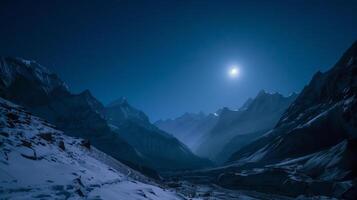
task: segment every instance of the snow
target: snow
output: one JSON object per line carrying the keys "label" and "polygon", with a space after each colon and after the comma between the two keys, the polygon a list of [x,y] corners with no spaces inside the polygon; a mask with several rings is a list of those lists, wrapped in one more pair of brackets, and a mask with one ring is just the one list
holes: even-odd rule
{"label": "snow", "polygon": [[[321,112],[317,115],[311,119],[307,122],[303,124],[298,125],[296,128],[297,129],[305,128],[312,125],[313,123],[317,122],[317,121],[322,119],[328,115],[330,111],[334,109],[340,105],[340,103],[337,103],[331,106],[327,109]],[[322,105],[318,105],[314,107],[316,107],[316,108]],[[301,115],[300,113],[299,117]]]}
{"label": "snow", "polygon": [[302,125],[298,126],[298,128],[302,128],[310,126],[312,126],[310,125],[319,119],[327,115],[327,114],[329,110],[328,110],[326,111],[325,111],[319,114],[310,120],[306,123]]}
{"label": "snow", "polygon": [[139,184],[138,182],[132,181],[127,181],[123,182],[119,182],[115,185],[111,184],[107,184],[101,187],[101,189],[92,191],[88,198],[92,198],[100,196],[103,199],[135,199],[139,200],[156,199],[179,199],[179,197],[178,196],[174,196],[173,193],[165,191],[162,189],[155,186],[143,184]]}
{"label": "snow", "polygon": [[[1,127],[0,144],[0,152],[4,152],[0,155],[0,199],[34,199],[38,198],[47,199],[77,199],[81,197],[91,199],[166,199],[182,199],[179,195],[174,192],[162,188],[157,184],[148,179],[141,181],[146,178],[122,164],[118,165],[122,170],[99,161],[94,154],[98,155],[99,151],[92,147],[89,150],[81,145],[81,140],[65,136],[62,132],[55,129],[39,118],[33,116],[23,111],[21,107],[16,106],[5,100],[0,98]],[[59,147],[60,141],[63,141],[65,149],[64,150]],[[132,174],[137,174],[134,176],[141,177],[140,181],[133,178]],[[52,137],[44,137],[39,134],[48,134]],[[10,119],[9,113],[13,114]]]}
{"label": "snow", "polygon": [[348,98],[343,102],[343,107],[345,113],[352,105],[355,100],[355,95],[352,96]]}
{"label": "snow", "polygon": [[259,199],[260,193],[227,190],[220,188],[209,186],[186,184],[182,189],[174,189],[163,186],[91,146],[89,149],[81,145],[83,140],[67,136],[43,120],[28,113],[21,108],[1,98],[0,100],[0,199],[96,199],[143,200],[178,200],[186,199],[188,187],[194,190],[189,199],[196,200],[208,199],[213,200],[220,200],[237,199],[248,200]]}
{"label": "snow", "polygon": [[325,180],[332,180],[337,179],[343,177],[348,174],[348,171],[343,170],[336,167],[341,160],[344,152],[346,151],[347,145],[347,141],[345,140],[340,143],[330,148],[330,149],[313,154],[311,158],[305,163],[303,167],[306,169],[323,168],[326,170],[322,173],[321,178]]}
{"label": "snow", "polygon": [[268,152],[269,144],[265,146],[249,156],[241,159],[240,162],[256,162],[262,159],[266,154]]}
{"label": "snow", "polygon": [[304,156],[292,159],[286,159],[278,163],[265,166],[268,167],[281,168],[291,170],[306,171],[319,169],[321,171],[320,180],[331,180],[340,179],[346,176],[350,172],[342,169],[338,166],[342,159],[344,153],[345,153],[347,146],[347,139],[328,149],[314,153]]}
{"label": "snow", "polygon": [[108,126],[112,129],[110,130],[115,130],[120,129],[118,127],[114,125],[109,123]]}
{"label": "snow", "polygon": [[26,66],[30,66],[32,62],[31,60],[21,59],[23,58],[18,58],[19,60],[23,62]]}
{"label": "snow", "polygon": [[0,57],[0,77],[4,82],[6,86],[8,86],[19,77],[21,76],[25,77],[29,80],[35,81],[39,83],[44,91],[49,92],[58,87],[60,87],[63,89],[68,90],[68,86],[61,80],[50,71],[48,69],[34,61],[22,59],[23,58],[6,58]]}

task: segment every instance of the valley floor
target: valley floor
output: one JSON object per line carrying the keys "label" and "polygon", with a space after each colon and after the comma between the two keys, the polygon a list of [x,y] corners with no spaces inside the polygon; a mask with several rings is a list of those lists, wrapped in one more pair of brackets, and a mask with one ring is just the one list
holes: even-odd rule
{"label": "valley floor", "polygon": [[176,182],[176,192],[185,196],[185,199],[196,200],[336,200],[336,198],[332,198],[324,196],[312,196],[308,197],[303,195],[298,196],[296,198],[278,195],[261,193],[261,192],[242,190],[232,190],[223,188],[214,184],[196,184],[191,182],[185,181]]}

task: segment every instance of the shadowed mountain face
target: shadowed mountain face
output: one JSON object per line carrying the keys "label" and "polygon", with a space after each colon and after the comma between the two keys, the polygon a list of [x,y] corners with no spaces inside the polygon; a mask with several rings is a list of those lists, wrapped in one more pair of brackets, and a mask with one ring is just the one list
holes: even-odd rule
{"label": "shadowed mountain face", "polygon": [[208,157],[218,162],[223,162],[227,160],[231,154],[246,144],[247,144],[265,132],[274,127],[285,110],[297,96],[293,94],[288,97],[285,97],[278,93],[271,94],[262,90],[254,99],[248,99],[246,103],[237,111],[230,110],[227,108],[222,109],[217,123],[204,137],[197,151],[198,154],[202,156]]}
{"label": "shadowed mountain face", "polygon": [[[65,83],[59,79],[56,75],[50,72],[44,67],[35,62],[16,58],[1,58],[0,73],[0,92],[1,96],[14,102],[24,106],[32,112],[56,125],[59,129],[64,130],[68,135],[89,139],[93,145],[111,156],[135,167],[151,165],[150,166],[158,169],[185,168],[192,168],[192,164],[187,160],[191,159],[201,160],[192,154],[188,149],[174,138],[170,137],[171,143],[163,141],[162,144],[169,144],[172,149],[182,149],[181,151],[186,157],[185,163],[180,163],[181,165],[161,159],[160,153],[170,152],[165,150],[152,152],[151,157],[146,157],[146,154],[139,151],[141,145],[130,145],[129,142],[133,144],[126,136],[130,135],[133,132],[142,136],[144,141],[148,142],[144,137],[148,131],[153,138],[166,139],[163,135],[167,135],[150,124],[145,114],[131,107],[126,103],[121,107],[123,110],[109,109],[114,107],[110,106],[106,108],[96,99],[87,90],[79,94],[74,94],[70,93]],[[120,127],[120,134],[108,125],[105,114],[112,116],[108,119],[116,118],[109,123]],[[125,122],[124,124],[116,123],[112,122]],[[156,157],[152,156],[157,153]]]}
{"label": "shadowed mountain face", "polygon": [[[215,184],[231,189],[249,190],[296,197],[302,194],[335,197],[341,199],[356,199],[357,163],[357,41],[346,52],[332,69],[324,73],[318,72],[304,89],[299,96],[293,95],[285,97],[277,93],[272,94],[262,91],[253,99],[249,99],[239,110],[235,111],[224,108],[219,111],[217,115],[188,114],[176,119],[156,123],[168,130],[172,130],[177,137],[196,148],[198,153],[224,164],[220,167],[202,170],[184,171],[180,170],[203,168],[210,165],[209,161],[197,157],[186,146],[173,136],[151,124],[148,118],[143,112],[132,107],[125,99],[121,99],[105,107],[87,91],[77,94],[70,93],[66,85],[56,76],[36,62],[15,58],[0,58],[0,92],[1,96],[25,107],[32,112],[52,123],[69,135],[89,139],[93,145],[109,155],[153,176],[157,175],[151,168],[164,172],[169,181],[177,179],[176,175],[184,181],[169,183],[174,187],[192,191],[199,184],[216,188]],[[6,178],[13,176],[21,180],[16,167],[23,165],[17,163],[13,169],[8,167],[11,162],[45,161],[56,162],[56,160],[44,159],[47,155],[39,155],[44,147],[53,155],[61,155],[63,163],[74,158],[63,153],[65,148],[76,148],[74,154],[79,164],[77,168],[85,166],[93,169],[93,165],[89,162],[89,154],[82,152],[82,146],[90,146],[88,142],[66,137],[47,122],[35,117],[20,107],[0,98],[2,117],[0,135],[2,139],[0,147],[8,146],[3,150],[15,154],[22,159],[9,161],[8,153],[3,154],[1,163],[12,175],[5,174]],[[84,170],[77,171],[69,161],[65,166],[79,173]],[[103,171],[108,171],[106,166],[99,160],[94,164],[104,166]],[[36,162],[34,171],[44,166]],[[86,159],[82,160],[76,152],[80,152]],[[105,155],[101,153],[96,155],[102,159]],[[189,143],[191,137],[195,145]],[[58,174],[56,170],[50,170],[54,174]],[[58,147],[52,142],[58,142]],[[228,162],[223,162],[229,157]],[[12,191],[11,187],[6,192]]]}
{"label": "shadowed mountain face", "polygon": [[[242,147],[231,156],[228,162],[219,167],[205,170],[182,173],[178,176],[197,183],[215,183],[225,188],[240,190],[250,190],[267,193],[288,196],[300,199],[307,199],[312,196],[328,196],[325,198],[350,199],[356,199],[357,189],[356,185],[357,171],[357,87],[357,41],[344,54],[332,69],[324,73],[318,72],[311,81],[285,111],[274,127],[261,136]],[[227,112],[226,119],[232,118],[236,112],[222,110],[221,117]],[[249,102],[247,108],[254,105],[254,100]],[[222,127],[228,125],[223,123]]]}
{"label": "shadowed mountain face", "polygon": [[83,143],[83,139],[74,138],[63,134],[63,132],[55,129],[53,125],[29,113],[22,107],[16,105],[0,97],[0,170],[1,190],[0,195],[0,199],[146,199],[148,198],[157,200],[164,199],[181,199],[183,198],[171,191],[165,190],[148,178],[118,161],[98,150],[88,143]]}
{"label": "shadowed mountain face", "polygon": [[357,41],[346,51],[342,57],[332,69],[324,73],[318,72],[293,103],[283,115],[276,127],[263,136],[238,151],[231,156],[229,165],[225,168],[220,170],[221,174],[218,183],[226,187],[235,188],[252,188],[260,191],[280,193],[293,196],[308,192],[313,195],[321,195],[334,196],[339,198],[354,199],[356,194],[355,182],[357,173],[357,151],[356,147],[357,129]]}
{"label": "shadowed mountain face", "polygon": [[177,169],[191,169],[203,167],[209,165],[209,162],[196,156],[183,144],[173,136],[159,129],[148,121],[148,117],[142,112],[132,107],[124,98],[108,105],[104,110],[104,113],[113,131],[117,133],[149,160],[149,166],[158,170]]}
{"label": "shadowed mountain face", "polygon": [[218,120],[218,114],[216,113],[207,115],[201,112],[202,113],[186,113],[183,115],[174,119],[160,120],[154,123],[156,126],[165,131],[175,136],[182,142],[188,146],[194,153],[202,141],[203,137],[214,127]]}
{"label": "shadowed mountain face", "polygon": [[345,140],[356,138],[357,134],[356,96],[357,92],[357,43],[355,43],[342,57],[333,68],[325,73],[318,72],[314,76],[310,83],[304,89],[297,99],[284,114],[278,124],[271,132],[235,154],[230,161],[243,160],[260,150],[264,149],[265,155],[255,161],[261,163],[275,162],[284,159],[302,156],[319,151],[337,144]]}
{"label": "shadowed mountain face", "polygon": [[30,61],[17,58],[1,58],[0,75],[1,83],[0,92],[1,96],[14,102],[26,107],[30,111],[56,125],[60,129],[65,131],[69,135],[88,139],[97,147],[117,159],[127,162],[140,163],[142,159],[131,146],[116,134],[111,131],[105,120],[100,113],[104,106],[92,96],[89,91],[85,91],[79,94],[70,94],[67,85],[54,74],[49,71],[44,67],[34,61]]}

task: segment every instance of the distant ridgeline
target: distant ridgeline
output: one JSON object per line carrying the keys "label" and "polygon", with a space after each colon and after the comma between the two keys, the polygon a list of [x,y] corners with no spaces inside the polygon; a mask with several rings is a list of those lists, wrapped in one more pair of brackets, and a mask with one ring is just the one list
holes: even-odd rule
{"label": "distant ridgeline", "polygon": [[151,179],[132,169],[95,148],[85,140],[71,137],[63,134],[63,132],[56,129],[53,125],[42,119],[30,113],[23,108],[0,97],[0,199],[147,199],[158,200],[167,199],[178,200],[183,198],[173,191],[165,190]]}
{"label": "distant ridgeline", "polygon": [[[133,107],[124,99],[120,99],[105,107],[86,90],[79,94],[72,94],[64,82],[38,63],[17,58],[0,58],[0,96],[25,107],[30,111],[52,123],[69,135],[88,139],[94,146],[111,156],[153,177],[159,178],[156,170],[175,179],[183,179],[194,182],[214,184],[231,189],[250,190],[293,197],[318,196],[327,196],[342,199],[355,199],[357,194],[356,182],[357,178],[357,42],[355,42],[343,55],[333,68],[324,73],[318,72],[300,94],[293,94],[289,96],[262,91],[254,98],[249,100],[238,110],[223,108],[212,114],[197,114],[187,113],[175,119],[157,121],[153,126],[145,114]],[[211,161],[195,156],[191,150],[203,157],[206,157],[222,165],[216,168],[199,169],[212,166]]]}
{"label": "distant ridgeline", "polygon": [[[226,188],[258,191],[268,193],[285,195],[294,197],[301,196],[303,200],[307,196],[324,196],[335,197],[339,199],[356,199],[357,191],[356,183],[357,177],[357,42],[355,42],[343,55],[333,68],[324,73],[320,72],[316,73],[310,82],[281,115],[275,125],[266,131],[261,132],[259,137],[246,144],[230,156],[229,161],[219,168],[197,172],[189,172],[183,175],[186,179],[197,180],[197,177],[202,177]],[[226,120],[217,123],[214,133],[220,134],[233,133],[230,129],[226,130],[227,127],[237,126],[237,132],[243,128],[237,125],[249,123],[238,115],[239,111],[227,111]],[[245,139],[244,135],[240,135],[230,141],[239,143],[240,138]],[[220,137],[212,134],[214,142]],[[258,119],[253,117],[249,122],[253,122]],[[264,112],[259,116],[264,119]],[[248,108],[252,105],[250,101]],[[261,110],[257,107],[256,111]]]}
{"label": "distant ridgeline", "polygon": [[223,108],[212,114],[205,115],[204,113],[195,114],[193,113],[187,113],[175,119],[162,120],[155,122],[158,127],[174,135],[194,151],[198,155],[209,158],[218,163],[223,163],[227,161],[231,154],[260,136],[270,129],[274,127],[283,113],[295,99],[297,95],[294,93],[286,97],[278,93],[268,93],[263,90],[253,99],[249,99],[243,104],[241,108],[235,111],[227,108]]}
{"label": "distant ridgeline", "polygon": [[65,83],[55,74],[36,62],[18,58],[0,57],[0,96],[25,107],[32,112],[41,117],[56,125],[58,129],[65,131],[66,134],[73,136],[89,139],[91,143],[99,149],[115,158],[149,174],[153,175],[155,173],[150,168],[160,171],[183,169],[194,169],[210,165],[209,161],[200,158],[196,156],[184,145],[175,138],[154,126],[149,121],[146,115],[132,107],[125,101],[121,101],[106,107],[95,98],[91,94],[88,90],[78,94],[72,94]]}

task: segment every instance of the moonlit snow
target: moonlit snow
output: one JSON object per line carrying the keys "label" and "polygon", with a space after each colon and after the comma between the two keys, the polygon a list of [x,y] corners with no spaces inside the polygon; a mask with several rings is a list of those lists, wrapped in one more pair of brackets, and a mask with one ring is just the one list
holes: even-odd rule
{"label": "moonlit snow", "polygon": [[156,200],[161,199],[181,199],[176,193],[160,187],[147,178],[135,171],[118,162],[116,165],[110,166],[97,159],[99,151],[92,147],[89,149],[81,145],[81,140],[66,136],[49,124],[41,119],[33,116],[12,103],[0,98],[1,125],[0,146],[1,152],[3,152],[0,156],[0,199],[76,199],[80,198],[97,199],[152,199]]}

